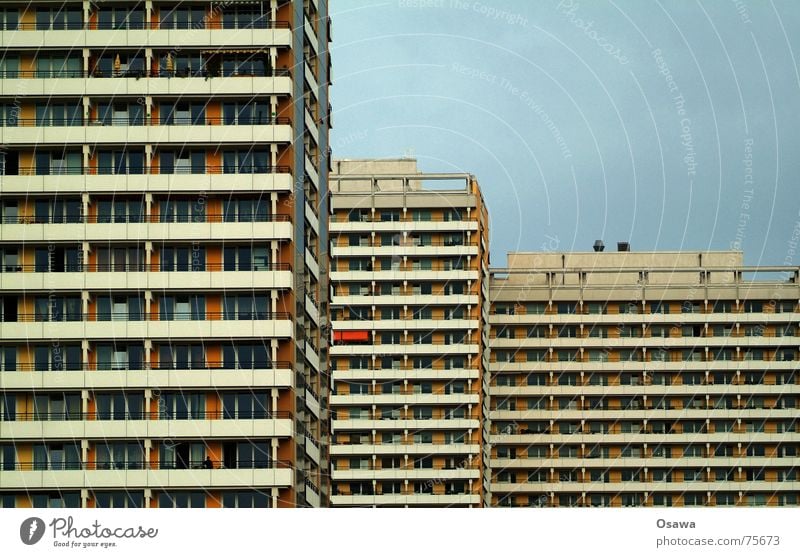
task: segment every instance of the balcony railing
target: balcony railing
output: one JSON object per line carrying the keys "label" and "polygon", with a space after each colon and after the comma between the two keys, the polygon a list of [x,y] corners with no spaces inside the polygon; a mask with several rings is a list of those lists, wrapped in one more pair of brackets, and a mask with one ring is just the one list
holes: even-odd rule
{"label": "balcony railing", "polygon": [[75,30],[168,30],[172,31],[179,30],[223,30],[246,29],[291,29],[290,23],[285,21],[256,20],[252,21],[214,21],[204,16],[201,26],[191,21],[182,24],[146,21],[102,22],[97,21],[52,23],[44,24],[39,23],[7,22],[0,23],[0,30],[7,31],[42,31]]}
{"label": "balcony railing", "polygon": [[16,413],[15,415],[0,413],[0,421],[12,422],[27,421],[52,421],[56,422],[65,421],[124,421],[131,420],[135,421],[182,420],[201,420],[288,419],[292,419],[292,413],[285,411],[274,412],[266,410],[254,409],[256,410],[220,411],[187,410],[183,411],[162,410],[157,412],[118,412],[112,411],[72,412],[68,411],[51,413],[41,412]]}
{"label": "balcony railing", "polygon": [[90,264],[77,263],[64,265],[62,270],[53,270],[46,265],[27,264],[23,265],[3,265],[0,269],[1,273],[64,273],[87,272],[209,272],[291,271],[291,265],[287,263],[262,264],[239,262],[235,264],[223,263],[190,263],[173,265],[167,269],[165,265],[157,264],[130,263]]}
{"label": "balcony railing", "polygon": [[[33,166],[20,167],[19,175],[29,176],[46,175],[156,175],[170,175],[241,174],[274,174],[283,173],[287,174],[291,172],[291,168],[287,166],[257,165],[205,165],[182,167],[160,168],[157,164],[149,167],[137,167],[66,165],[59,165],[48,168]],[[13,174],[4,173],[8,176]]]}
{"label": "balcony railing", "polygon": [[291,216],[282,214],[260,214],[256,213],[248,214],[227,214],[202,212],[189,215],[160,215],[156,214],[148,215],[141,214],[137,215],[86,215],[80,214],[61,216],[36,216],[32,215],[20,216],[2,216],[0,220],[1,224],[83,224],[88,223],[113,224],[127,224],[156,223],[169,224],[212,223],[253,223],[276,222],[291,222]]}
{"label": "balcony railing", "polygon": [[19,313],[16,320],[12,321],[7,320],[0,314],[0,322],[136,322],[144,321],[161,322],[184,321],[244,321],[267,320],[292,320],[292,315],[287,312],[255,311],[223,312],[170,312],[171,319],[161,318],[158,313],[154,316],[145,312],[126,313],[122,314],[110,312],[98,312],[67,313],[59,315],[50,315],[35,313]]}
{"label": "balcony railing", "polygon": [[141,460],[96,460],[84,462],[79,461],[69,462],[55,462],[21,461],[13,463],[3,463],[0,467],[1,471],[67,471],[82,470],[86,471],[101,470],[186,470],[209,469],[292,469],[292,463],[288,461],[273,461],[272,459],[254,460],[236,459],[238,460],[192,460],[186,463],[170,462],[148,462]]}
{"label": "balcony railing", "polygon": [[21,371],[61,372],[66,371],[191,371],[272,371],[280,369],[291,369],[292,365],[290,361],[271,361],[267,360],[245,364],[238,362],[233,363],[219,360],[207,360],[199,362],[189,362],[184,365],[179,362],[167,363],[163,362],[155,363],[148,363],[144,362],[119,364],[110,362],[93,362],[89,363],[75,362],[63,362],[58,365],[39,363],[16,363],[13,369],[5,368],[4,372]]}
{"label": "balcony railing", "polygon": [[189,118],[175,117],[167,122],[162,122],[159,118],[129,117],[91,119],[87,123],[81,118],[18,118],[10,117],[0,118],[0,127],[81,127],[85,125],[98,126],[116,126],[120,127],[133,126],[207,126],[280,125],[291,125],[292,121],[287,117],[280,117],[265,116],[261,117],[239,117],[235,118],[215,117],[205,117]]}
{"label": "balcony railing", "polygon": [[266,70],[232,71],[222,74],[203,68],[195,70],[186,69],[168,70],[163,69],[157,70],[135,69],[103,71],[98,69],[87,70],[79,69],[33,70],[8,70],[0,71],[0,79],[43,79],[66,78],[133,78],[137,79],[146,78],[182,78],[191,77],[200,78],[235,77],[292,77],[291,70],[286,68],[275,68]]}

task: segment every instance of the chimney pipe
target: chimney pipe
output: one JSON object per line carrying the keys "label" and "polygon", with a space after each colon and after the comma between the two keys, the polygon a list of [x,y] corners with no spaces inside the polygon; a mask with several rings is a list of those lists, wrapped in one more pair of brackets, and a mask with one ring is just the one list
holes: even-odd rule
{"label": "chimney pipe", "polygon": [[604,251],[604,244],[602,240],[596,240],[593,246],[594,251],[596,252],[600,252]]}
{"label": "chimney pipe", "polygon": [[619,242],[618,241],[617,246],[619,252],[629,252],[630,250],[630,246],[629,242]]}

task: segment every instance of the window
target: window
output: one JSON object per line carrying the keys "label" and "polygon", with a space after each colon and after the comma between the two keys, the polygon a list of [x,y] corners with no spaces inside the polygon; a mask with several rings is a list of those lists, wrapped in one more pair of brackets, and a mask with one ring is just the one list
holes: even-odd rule
{"label": "window", "polygon": [[145,75],[145,54],[143,49],[135,52],[115,52],[110,49],[104,51],[96,63],[92,71],[93,76],[106,78],[113,77],[141,77]]}
{"label": "window", "polygon": [[96,366],[98,370],[140,370],[144,369],[144,346],[141,344],[107,344],[103,343],[95,345],[96,359]]}
{"label": "window", "polygon": [[94,123],[105,125],[145,125],[145,119],[144,106],[138,103],[120,102],[103,102],[98,104],[97,111],[97,117]]}
{"label": "window", "polygon": [[247,28],[262,29],[270,27],[270,11],[260,6],[236,5],[225,5],[222,17],[223,29],[240,29]]}
{"label": "window", "polygon": [[194,272],[206,270],[206,247],[203,245],[194,244],[190,246],[165,246],[160,249],[160,270],[163,272],[183,272],[192,271]]}
{"label": "window", "polygon": [[269,124],[272,120],[271,116],[272,108],[267,100],[261,100],[255,99],[251,101],[233,102],[225,102],[222,107],[223,121],[224,125],[258,125]]}
{"label": "window", "polygon": [[[266,441],[245,441],[241,442],[228,442],[223,444],[223,458],[222,467],[229,469],[263,469],[271,467],[271,444]],[[253,417],[261,417],[260,414]]]}
{"label": "window", "polygon": [[137,296],[114,295],[116,296],[98,296],[97,301],[97,321],[140,321],[144,320],[144,298]]}
{"label": "window", "polygon": [[80,345],[67,345],[56,344],[52,345],[44,345],[34,346],[34,371],[49,371],[78,370],[82,369],[82,351]]}
{"label": "window", "polygon": [[82,29],[82,9],[78,6],[61,6],[57,7],[40,7],[36,9],[36,29],[41,31],[52,30],[77,30]]}
{"label": "window", "polygon": [[16,420],[16,410],[17,400],[15,394],[5,393],[0,395],[0,420],[7,422]]}
{"label": "window", "polygon": [[175,419],[179,420],[194,419],[206,419],[206,397],[205,393],[192,393],[188,392],[174,393],[162,393],[158,399],[159,419]]}
{"label": "window", "polygon": [[18,8],[0,8],[0,30],[17,30],[19,19],[19,12]]}
{"label": "window", "polygon": [[60,393],[56,394],[37,394],[33,396],[33,419],[46,421],[53,420],[59,421],[66,420],[77,420],[82,419],[80,394],[70,393]]}
{"label": "window", "polygon": [[160,11],[160,29],[204,29],[206,20],[208,15],[205,7],[201,5],[188,6],[184,6],[180,4],[170,10],[166,7],[162,7]]}
{"label": "window", "polygon": [[222,494],[222,508],[267,508],[272,507],[272,501],[269,494],[259,491],[224,491]]}
{"label": "window", "polygon": [[135,150],[131,149],[114,151],[102,150],[98,152],[97,159],[97,174],[125,175],[129,174],[133,175],[138,174],[144,174],[145,170],[145,155],[143,150]]}
{"label": "window", "polygon": [[257,246],[225,246],[223,249],[223,271],[264,271],[269,270],[269,255],[267,247]]}
{"label": "window", "polygon": [[117,247],[113,248],[97,248],[97,263],[94,269],[99,272],[140,272],[144,271],[144,266],[145,256],[143,248],[133,247]]}
{"label": "window", "polygon": [[203,344],[163,344],[159,346],[159,369],[177,369],[181,370],[196,369],[206,369],[207,367],[205,352],[205,348]]}
{"label": "window", "polygon": [[81,103],[51,103],[49,104],[41,103],[36,104],[36,125],[45,127],[54,126],[83,126],[83,108]]}
{"label": "window", "polygon": [[38,322],[80,321],[82,317],[81,304],[81,298],[77,296],[64,297],[62,296],[53,296],[49,297],[36,297],[34,300],[34,320]]}
{"label": "window", "polygon": [[267,52],[259,53],[225,54],[213,61],[214,66],[220,67],[222,77],[238,76],[268,76],[272,74],[272,71]]}
{"label": "window", "polygon": [[81,470],[80,451],[80,446],[73,443],[66,443],[62,444],[54,443],[48,444],[33,444],[33,470]]}
{"label": "window", "polygon": [[159,493],[158,498],[158,508],[204,508],[206,505],[206,496],[205,492],[199,491],[172,491]]}
{"label": "window", "polygon": [[206,320],[206,300],[205,295],[176,295],[174,296],[161,296],[159,299],[159,310],[160,320],[166,321],[179,320]]}
{"label": "window", "polygon": [[55,492],[53,493],[34,493],[31,497],[32,506],[35,508],[81,508],[81,496],[80,492]]}
{"label": "window", "polygon": [[224,369],[268,369],[272,367],[271,359],[268,355],[266,344],[258,343],[250,344],[237,342],[233,344],[224,344],[222,352]]}
{"label": "window", "polygon": [[745,313],[760,313],[764,311],[763,302],[749,300],[744,302],[744,309]]}
{"label": "window", "polygon": [[223,299],[224,317],[225,320],[262,320],[269,318],[268,303],[267,296],[255,295],[225,295]]}
{"label": "window", "polygon": [[139,420],[144,418],[144,394],[131,392],[123,393],[116,393],[96,393],[94,396],[97,420]]}
{"label": "window", "polygon": [[104,6],[98,10],[98,19],[97,28],[102,30],[123,29],[144,29],[144,8]]}
{"label": "window", "polygon": [[202,102],[196,102],[181,101],[174,103],[161,103],[159,112],[161,125],[204,125],[206,105]]}
{"label": "window", "polygon": [[252,199],[229,199],[224,202],[224,222],[267,222],[269,219],[269,202],[258,198]]}
{"label": "window", "polygon": [[144,222],[144,203],[140,200],[136,200],[114,199],[115,200],[101,200],[97,201],[97,212],[96,219],[98,223],[140,223]]}
{"label": "window", "polygon": [[37,151],[34,158],[35,170],[35,175],[64,175],[81,174],[83,169],[82,164],[82,157],[81,153],[67,152],[55,152]]}
{"label": "window", "polygon": [[94,491],[95,508],[144,508],[144,492],[135,490],[127,491]]}
{"label": "window", "polygon": [[124,442],[109,442],[105,443],[98,443],[95,448],[96,454],[96,469],[143,469],[144,465],[144,456],[145,454],[143,445],[139,442],[128,443]]}

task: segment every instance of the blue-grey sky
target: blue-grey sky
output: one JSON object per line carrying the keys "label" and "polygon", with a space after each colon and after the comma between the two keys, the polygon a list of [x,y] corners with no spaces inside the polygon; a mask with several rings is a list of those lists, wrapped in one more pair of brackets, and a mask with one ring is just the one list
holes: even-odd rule
{"label": "blue-grey sky", "polygon": [[607,249],[616,249],[616,241],[630,241],[634,250],[744,249],[746,264],[800,264],[800,181],[800,0],[332,0],[333,156],[343,158],[416,156],[423,171],[469,171],[478,177],[490,210],[493,265],[504,265],[507,250],[589,250],[595,239],[604,239]]}

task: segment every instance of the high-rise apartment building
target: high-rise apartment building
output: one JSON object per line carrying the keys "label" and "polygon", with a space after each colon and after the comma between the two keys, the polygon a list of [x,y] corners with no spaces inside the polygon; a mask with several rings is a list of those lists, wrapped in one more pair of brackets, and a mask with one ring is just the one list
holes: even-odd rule
{"label": "high-rise apartment building", "polygon": [[483,502],[483,375],[487,363],[485,313],[488,308],[488,216],[476,178],[468,174],[421,174],[412,159],[389,161],[335,160],[331,183],[330,253],[331,325],[330,365],[331,369],[331,503],[335,506],[481,506]]}
{"label": "high-rise apartment building", "polygon": [[329,22],[326,1],[81,1],[3,2],[0,8],[0,199],[0,471],[0,507],[281,507],[326,505],[327,379],[323,379],[324,338],[319,335],[325,300],[319,275],[327,231]]}
{"label": "high-rise apartment building", "polygon": [[691,253],[679,252],[632,253],[624,243],[620,252],[603,252],[599,243],[595,253],[511,253],[506,267],[491,270],[490,452],[492,506],[688,506],[797,505],[800,488],[798,477],[800,373],[798,367],[800,278],[797,267],[745,268],[740,252]]}

